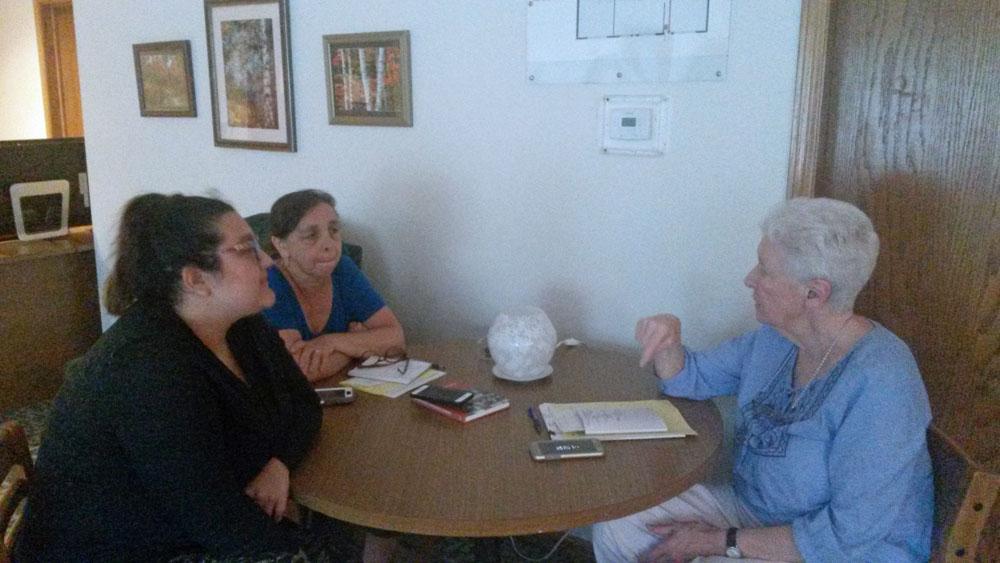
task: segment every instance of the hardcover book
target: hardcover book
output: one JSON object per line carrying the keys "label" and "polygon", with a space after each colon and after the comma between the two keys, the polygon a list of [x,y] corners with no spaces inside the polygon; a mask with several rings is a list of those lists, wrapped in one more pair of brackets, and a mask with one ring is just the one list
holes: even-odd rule
{"label": "hardcover book", "polygon": [[415,397],[411,397],[412,402],[420,406],[461,422],[468,422],[511,407],[508,399],[495,393],[471,389],[467,389],[473,393],[473,397],[460,407],[454,406],[448,406],[420,399]]}

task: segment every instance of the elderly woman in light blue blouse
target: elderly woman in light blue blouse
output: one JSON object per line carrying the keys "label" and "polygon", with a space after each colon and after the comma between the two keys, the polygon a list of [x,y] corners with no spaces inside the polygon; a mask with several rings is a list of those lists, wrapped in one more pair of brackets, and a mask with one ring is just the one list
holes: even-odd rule
{"label": "elderly woman in light blue blouse", "polygon": [[874,270],[879,242],[869,218],[855,206],[839,201],[819,198],[788,200],[770,213],[763,224],[757,264],[746,277],[762,327],[701,353],[682,346],[680,321],[669,313],[641,319],[635,333],[642,348],[642,366],[652,361],[665,395],[698,399],[735,394],[739,405],[732,480],[728,485],[698,485],[660,505],[628,517],[594,526],[594,548],[598,561],[719,559],[738,558],[774,561],[926,561],[929,556],[933,505],[931,468],[925,436],[931,417],[925,389],[914,359],[906,344],[883,326],[852,311],[855,298]]}

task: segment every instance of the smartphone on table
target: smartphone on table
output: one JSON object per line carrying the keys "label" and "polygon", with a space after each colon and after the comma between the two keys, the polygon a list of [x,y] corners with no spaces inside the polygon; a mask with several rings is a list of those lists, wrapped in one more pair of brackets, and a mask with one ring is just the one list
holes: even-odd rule
{"label": "smartphone on table", "polygon": [[535,441],[530,444],[529,450],[533,459],[537,461],[543,461],[578,458],[599,457],[604,456],[604,450],[600,441],[590,438],[584,439],[552,440]]}
{"label": "smartphone on table", "polygon": [[435,385],[426,384],[417,388],[410,393],[410,398],[416,398],[443,405],[460,407],[473,397],[473,392],[466,390],[449,388]]}
{"label": "smartphone on table", "polygon": [[354,401],[356,397],[354,390],[350,387],[331,387],[329,388],[316,388],[315,390],[320,399],[320,404],[324,406],[350,403]]}

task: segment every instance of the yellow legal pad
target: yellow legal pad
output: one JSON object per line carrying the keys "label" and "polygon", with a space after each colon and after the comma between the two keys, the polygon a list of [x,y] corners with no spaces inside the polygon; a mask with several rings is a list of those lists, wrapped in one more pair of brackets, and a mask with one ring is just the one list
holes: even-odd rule
{"label": "yellow legal pad", "polygon": [[605,441],[671,438],[677,438],[697,434],[686,421],[678,409],[669,400],[645,400],[637,401],[574,403],[544,403],[539,406],[539,411],[552,439],[566,439],[592,437]]}

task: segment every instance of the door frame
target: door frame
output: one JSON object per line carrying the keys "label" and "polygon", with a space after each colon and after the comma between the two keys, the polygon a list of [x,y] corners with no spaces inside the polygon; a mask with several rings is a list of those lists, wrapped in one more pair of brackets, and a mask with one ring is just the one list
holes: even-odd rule
{"label": "door frame", "polygon": [[815,185],[823,121],[823,102],[832,0],[802,0],[795,86],[795,94],[792,111],[792,124],[787,181],[787,197],[814,197]]}
{"label": "door frame", "polygon": [[[63,82],[58,63],[55,69],[50,69],[46,54],[50,39],[47,31],[50,27],[45,23],[51,7],[72,6],[72,0],[34,0],[33,4],[34,10],[36,41],[37,46],[42,94],[43,108],[45,116],[46,134],[47,138],[66,137],[66,115],[63,87]],[[58,73],[55,79],[55,87],[58,93],[54,100],[50,93],[50,76],[52,72]],[[59,49],[53,46],[53,50],[58,58]]]}

